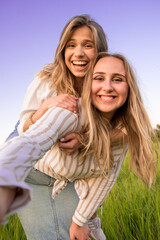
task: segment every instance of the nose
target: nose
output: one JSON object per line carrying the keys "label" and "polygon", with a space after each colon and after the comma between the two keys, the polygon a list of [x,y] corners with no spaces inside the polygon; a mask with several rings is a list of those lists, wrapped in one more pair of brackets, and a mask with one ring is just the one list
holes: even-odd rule
{"label": "nose", "polygon": [[83,47],[79,45],[75,48],[74,56],[75,55],[77,57],[84,56],[84,54]]}
{"label": "nose", "polygon": [[108,79],[106,79],[103,83],[103,87],[102,87],[104,91],[111,92],[113,91],[112,81]]}

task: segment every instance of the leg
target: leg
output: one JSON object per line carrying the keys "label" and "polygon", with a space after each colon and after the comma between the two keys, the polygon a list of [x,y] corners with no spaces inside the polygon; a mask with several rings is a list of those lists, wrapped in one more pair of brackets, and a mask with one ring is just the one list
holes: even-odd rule
{"label": "leg", "polygon": [[58,224],[60,227],[59,226],[60,238],[62,240],[68,240],[70,239],[69,234],[69,229],[71,225],[72,221],[72,217],[77,206],[79,201],[77,194],[74,188],[74,184],[69,182],[64,190],[61,191],[60,194],[57,195],[54,200],[55,202],[56,210],[58,218]]}
{"label": "leg", "polygon": [[28,240],[69,240],[69,228],[71,224],[73,212],[76,207],[78,203],[78,198],[76,192],[72,183],[69,183],[65,189],[58,195],[56,196],[54,200],[51,198],[51,194],[54,181],[54,179],[38,171],[33,169],[28,176],[26,180],[32,188],[32,192],[33,198],[30,205],[26,207],[18,213],[21,222],[25,232]]}

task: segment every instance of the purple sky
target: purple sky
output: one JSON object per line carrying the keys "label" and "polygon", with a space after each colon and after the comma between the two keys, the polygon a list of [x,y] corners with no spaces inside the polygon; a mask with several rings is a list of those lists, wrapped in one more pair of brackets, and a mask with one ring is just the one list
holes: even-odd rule
{"label": "purple sky", "polygon": [[0,143],[2,143],[14,126],[19,117],[26,89],[33,79],[34,75],[46,64],[53,60],[55,51],[58,43],[61,31],[68,20],[73,16],[81,14],[88,14],[102,26],[107,36],[110,51],[122,53],[129,59],[135,70],[138,78],[143,97],[144,102],[153,125],[160,124],[160,109],[159,105],[160,95],[160,29],[159,25],[160,21],[160,4],[159,0],[137,0],[133,1],[123,0],[83,0],[79,1],[67,0],[60,1],[48,0],[1,0],[0,5],[0,69],[1,81],[0,110],[1,114],[0,121],[1,138]]}

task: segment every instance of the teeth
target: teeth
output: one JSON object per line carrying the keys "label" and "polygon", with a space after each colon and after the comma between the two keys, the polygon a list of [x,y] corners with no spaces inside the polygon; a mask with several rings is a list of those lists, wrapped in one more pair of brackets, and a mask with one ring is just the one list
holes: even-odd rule
{"label": "teeth", "polygon": [[107,100],[111,100],[115,97],[109,96],[100,96],[101,99]]}
{"label": "teeth", "polygon": [[73,61],[73,64],[76,65],[86,65],[88,63],[85,61]]}

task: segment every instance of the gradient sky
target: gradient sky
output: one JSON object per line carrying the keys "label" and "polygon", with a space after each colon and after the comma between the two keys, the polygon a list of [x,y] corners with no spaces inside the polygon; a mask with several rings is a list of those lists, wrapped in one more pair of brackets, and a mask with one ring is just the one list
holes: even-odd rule
{"label": "gradient sky", "polygon": [[130,61],[135,70],[146,108],[152,123],[154,127],[160,123],[160,88],[160,29],[159,25],[160,21],[160,0],[137,0],[133,1],[123,0],[82,0],[80,1],[66,0],[0,0],[0,74],[1,78],[0,109],[0,142],[1,144],[13,128],[19,117],[25,93],[35,74],[46,64],[53,60],[56,48],[59,40],[60,34],[67,21],[73,16],[81,14],[88,14],[102,26],[107,36],[110,52],[118,52],[124,54]]}

